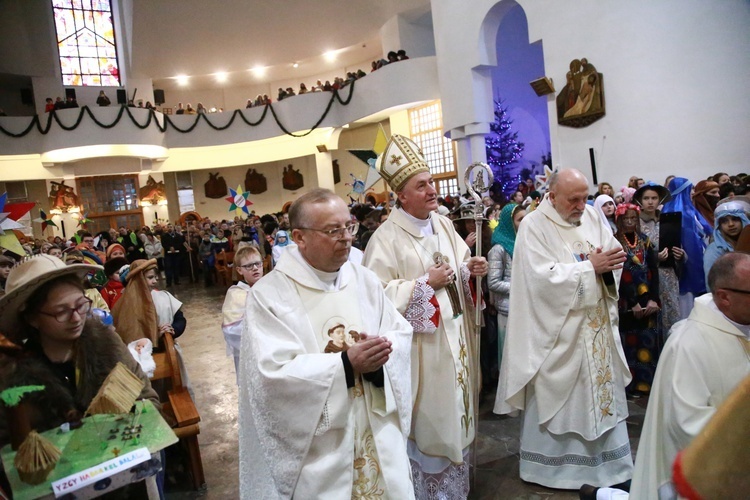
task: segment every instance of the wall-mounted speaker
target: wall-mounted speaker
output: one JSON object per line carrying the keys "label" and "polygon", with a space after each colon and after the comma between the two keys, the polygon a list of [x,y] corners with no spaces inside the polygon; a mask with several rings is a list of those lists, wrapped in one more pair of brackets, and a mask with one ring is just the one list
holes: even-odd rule
{"label": "wall-mounted speaker", "polygon": [[33,94],[33,90],[30,88],[21,88],[20,91],[22,104],[30,106],[33,106],[34,102]]}
{"label": "wall-mounted speaker", "polygon": [[117,98],[117,103],[121,105],[126,105],[127,103],[127,93],[125,89],[118,89],[116,90]]}
{"label": "wall-mounted speaker", "polygon": [[76,90],[73,88],[66,88],[65,91],[66,100],[70,98],[74,99],[75,101],[76,97]]}
{"label": "wall-mounted speaker", "polygon": [[165,94],[163,89],[154,89],[153,93],[154,95],[155,104],[157,105],[161,105],[165,103]]}

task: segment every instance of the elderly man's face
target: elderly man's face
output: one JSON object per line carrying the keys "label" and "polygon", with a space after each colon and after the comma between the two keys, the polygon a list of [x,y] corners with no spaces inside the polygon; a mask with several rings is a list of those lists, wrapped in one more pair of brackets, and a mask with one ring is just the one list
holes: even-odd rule
{"label": "elderly man's face", "polygon": [[347,261],[353,238],[349,231],[343,231],[343,235],[336,235],[330,236],[321,231],[347,227],[351,222],[349,211],[345,203],[339,198],[334,198],[321,203],[308,204],[304,209],[304,229],[296,227],[293,231],[293,237],[299,248],[300,254],[316,269],[327,272],[335,272]]}
{"label": "elderly man's face", "polygon": [[579,224],[585,209],[588,193],[588,185],[585,177],[581,174],[574,171],[564,171],[559,174],[560,177],[556,186],[550,193],[550,201],[562,219],[571,224]]}
{"label": "elderly man's face", "polygon": [[398,198],[404,210],[415,217],[422,219],[426,219],[432,211],[437,210],[438,206],[437,197],[434,180],[429,172],[422,172],[409,179],[398,194]]}

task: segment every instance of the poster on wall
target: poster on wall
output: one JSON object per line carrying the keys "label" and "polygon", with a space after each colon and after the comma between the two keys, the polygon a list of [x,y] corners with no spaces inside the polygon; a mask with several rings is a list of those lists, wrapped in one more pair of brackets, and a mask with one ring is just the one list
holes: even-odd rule
{"label": "poster on wall", "polygon": [[597,72],[595,67],[585,58],[571,60],[566,76],[566,84],[556,98],[558,121],[559,125],[577,128],[585,127],[596,121],[605,115],[605,105],[603,85],[603,75]]}
{"label": "poster on wall", "polygon": [[225,179],[218,172],[214,174],[209,173],[209,180],[204,184],[205,194],[206,198],[217,199],[225,198],[228,190]]}
{"label": "poster on wall", "polygon": [[245,180],[245,190],[252,194],[259,194],[264,193],[267,189],[267,180],[264,174],[257,172],[257,170],[253,168],[249,168],[246,173]]}
{"label": "poster on wall", "polygon": [[284,168],[282,176],[282,185],[285,190],[295,191],[302,188],[304,186],[304,182],[303,175],[301,174],[299,169],[297,170],[294,169],[292,164],[290,164]]}

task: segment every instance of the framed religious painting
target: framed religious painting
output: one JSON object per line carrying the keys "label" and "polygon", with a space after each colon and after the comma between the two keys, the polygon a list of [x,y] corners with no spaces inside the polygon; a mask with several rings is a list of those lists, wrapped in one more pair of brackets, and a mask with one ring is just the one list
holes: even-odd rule
{"label": "framed religious painting", "polygon": [[556,101],[558,123],[563,126],[581,128],[589,125],[605,115],[605,103],[602,73],[597,72],[595,67],[585,58],[571,60],[566,76],[566,84],[557,96]]}

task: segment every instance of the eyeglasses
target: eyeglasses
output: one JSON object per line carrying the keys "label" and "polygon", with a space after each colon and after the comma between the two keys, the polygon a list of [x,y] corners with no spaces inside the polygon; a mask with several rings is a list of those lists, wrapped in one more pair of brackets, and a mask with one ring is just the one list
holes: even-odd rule
{"label": "eyeglasses", "polygon": [[239,268],[241,268],[245,270],[251,270],[261,268],[263,264],[263,262],[259,261],[255,262],[252,262],[247,264],[236,266]]}
{"label": "eyeglasses", "polygon": [[60,323],[66,323],[71,320],[74,312],[83,317],[91,310],[92,300],[85,297],[85,301],[73,308],[67,308],[59,312],[53,314],[39,311],[39,314],[41,314],[52,317]]}
{"label": "eyeglasses", "polygon": [[746,295],[750,295],[750,290],[741,290],[732,288],[722,287],[720,289],[742,294]]}
{"label": "eyeglasses", "polygon": [[358,230],[359,226],[359,222],[355,222],[351,224],[344,227],[337,228],[326,230],[317,229],[311,228],[305,228],[303,227],[298,229],[310,230],[322,233],[326,235],[331,238],[339,239],[343,239],[346,233],[352,236],[356,234]]}

